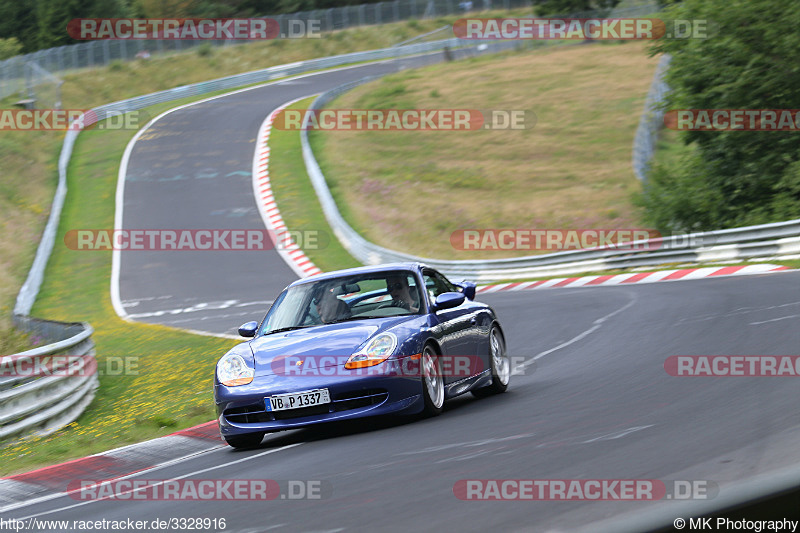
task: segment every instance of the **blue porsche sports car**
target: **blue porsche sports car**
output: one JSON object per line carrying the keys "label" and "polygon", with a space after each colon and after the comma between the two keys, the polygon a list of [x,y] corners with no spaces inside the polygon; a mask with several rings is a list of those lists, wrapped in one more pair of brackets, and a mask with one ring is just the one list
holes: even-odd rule
{"label": "blue porsche sports car", "polygon": [[261,322],[248,322],[239,328],[240,336],[253,338],[234,347],[217,362],[214,389],[220,432],[229,444],[238,449],[257,446],[266,433],[344,419],[387,414],[440,414],[445,400],[469,391],[478,396],[506,391],[511,373],[503,332],[494,311],[488,306],[474,301],[475,283],[454,284],[437,271],[420,263],[400,263],[336,271],[293,282],[279,295]]}

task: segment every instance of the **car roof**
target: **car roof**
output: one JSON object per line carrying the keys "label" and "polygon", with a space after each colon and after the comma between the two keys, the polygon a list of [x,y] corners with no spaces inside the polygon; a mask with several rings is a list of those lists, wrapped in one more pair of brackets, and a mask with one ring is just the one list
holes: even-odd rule
{"label": "car roof", "polygon": [[288,286],[289,287],[322,280],[335,278],[346,275],[354,275],[367,273],[384,272],[403,270],[412,271],[416,273],[427,267],[419,262],[399,262],[395,263],[390,263],[375,265],[371,265],[346,269],[328,272],[295,281]]}

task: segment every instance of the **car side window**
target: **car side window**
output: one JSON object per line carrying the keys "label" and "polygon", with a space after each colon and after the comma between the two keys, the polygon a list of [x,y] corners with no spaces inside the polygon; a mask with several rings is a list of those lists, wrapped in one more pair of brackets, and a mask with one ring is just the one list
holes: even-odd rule
{"label": "car side window", "polygon": [[445,292],[455,292],[458,290],[439,273],[434,271],[427,270],[423,272],[423,279],[431,301],[434,301],[436,297]]}

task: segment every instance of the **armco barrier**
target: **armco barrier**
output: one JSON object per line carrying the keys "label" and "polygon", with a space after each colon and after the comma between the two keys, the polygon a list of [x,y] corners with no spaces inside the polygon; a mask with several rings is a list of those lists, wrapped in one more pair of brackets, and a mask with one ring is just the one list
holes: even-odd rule
{"label": "armco barrier", "polygon": [[[402,58],[446,50],[455,51],[455,55],[485,50],[488,46],[471,43],[469,48],[462,48],[464,44],[460,39],[452,38],[444,40],[414,44],[364,52],[359,52],[283,65],[158,92],[97,107],[92,110],[98,120],[154,105],[188,97],[263,82],[316,70],[361,62],[393,59],[398,60],[398,68],[403,68]],[[74,420],[90,402],[97,383],[97,375],[83,381],[72,377],[66,381],[47,378],[5,389],[0,384],[0,439],[21,435],[28,431],[49,432]],[[58,164],[58,183],[49,217],[30,271],[17,297],[14,311],[15,321],[22,326],[44,327],[45,322],[28,317],[42,284],[46,265],[55,243],[57,230],[67,190],[67,169],[79,130],[69,130],[65,136]],[[57,353],[64,349],[78,347],[90,343],[91,327],[85,324],[83,331],[68,339],[18,355],[35,356]],[[491,45],[493,49],[509,48],[517,45],[512,42]],[[47,394],[48,402],[39,401],[39,394]],[[69,355],[80,355],[75,351]]]}
{"label": "armco barrier", "polygon": [[[265,69],[157,92],[100,106],[91,110],[99,120],[162,103],[222,90],[226,90],[317,70],[361,62],[385,60],[440,51],[446,48],[453,49],[458,48],[463,44],[459,39],[454,38],[432,42],[420,43],[406,46],[346,54],[276,66]],[[16,300],[14,314],[28,316],[42,283],[45,268],[54,244],[61,211],[67,190],[66,179],[67,169],[75,141],[80,131],[71,130],[66,133],[58,164],[59,180],[50,215],[29,274]]]}
{"label": "armco barrier", "polygon": [[[42,50],[0,61],[0,99],[31,88],[30,79],[26,80],[25,65],[32,62],[57,75],[76,72],[80,69],[102,67],[116,61],[131,61],[144,51],[154,55],[180,53],[200,46],[205,43],[221,47],[251,41],[241,40],[182,40],[178,39],[142,40],[118,40],[103,39]],[[530,0],[481,0],[472,2],[472,7],[467,8],[465,3],[454,0],[394,0],[367,4],[353,5],[271,16],[280,28],[279,33],[292,35],[298,28],[310,28],[313,20],[319,32],[328,32],[354,27],[386,24],[410,19],[433,18],[450,15],[466,15],[471,12],[478,13],[486,9],[499,9],[506,10],[530,7]],[[650,2],[636,0],[639,5],[651,6]]]}
{"label": "armco barrier", "polygon": [[[466,50],[472,53],[508,49],[524,46],[518,41],[506,41],[478,44],[474,41],[466,41],[456,38],[392,47],[383,49],[345,54],[282,65],[157,92],[100,106],[91,110],[100,121],[109,116],[122,114],[149,106],[216,91],[236,88],[312,71],[361,62],[393,59],[442,51]],[[16,300],[14,314],[27,316],[30,312],[42,282],[46,264],[53,247],[60,215],[67,189],[66,182],[66,171],[78,131],[72,129],[66,133],[58,165],[59,176],[57,189],[48,221],[29,274]],[[642,16],[657,10],[656,4],[647,2],[615,10],[613,16]]]}
{"label": "armco barrier", "polygon": [[[22,383],[0,382],[0,439],[21,436],[28,432],[47,433],[53,431],[75,419],[91,401],[97,382],[96,372],[93,376],[60,378],[49,376]],[[444,40],[349,54],[293,63],[154,93],[101,106],[92,110],[98,120],[161,103],[222,90],[235,88],[321,69],[367,61],[394,59],[459,48],[462,44],[460,40],[454,38]],[[54,246],[60,217],[67,191],[67,169],[79,130],[71,130],[66,133],[58,163],[59,179],[50,214],[29,274],[18,295],[14,310],[15,321],[19,327],[45,329],[51,333],[59,329],[58,323],[32,319],[29,315],[41,286],[47,262]],[[74,332],[76,324],[62,325],[75,333],[69,339],[63,338],[52,344],[16,355],[33,357],[63,353],[71,349],[70,355],[86,355],[93,358],[93,345],[90,337],[92,330],[88,324],[82,324],[82,332]]]}
{"label": "armco barrier", "polygon": [[[58,378],[51,376],[34,379],[22,383],[0,382],[0,439],[22,436],[28,432],[49,433],[69,423],[79,416],[92,399],[97,383],[97,373],[91,376]],[[461,46],[458,38],[422,43],[400,47],[348,54],[279,66],[154,93],[97,107],[92,110],[98,120],[161,103],[221,90],[230,89],[312,71],[365,61],[401,58],[410,55],[418,55]],[[65,136],[58,164],[59,179],[50,214],[29,274],[17,297],[13,315],[18,327],[46,329],[51,333],[59,328],[57,323],[37,320],[29,317],[32,308],[42,283],[46,265],[54,246],[60,217],[67,191],[67,169],[79,130],[69,130]],[[69,355],[84,355],[93,358],[93,345],[90,337],[92,330],[88,324],[81,325],[82,332],[75,332],[76,324],[63,326],[74,332],[70,338],[59,338],[58,342],[17,355],[33,357],[63,353],[70,349]]]}
{"label": "armco barrier", "polygon": [[[504,279],[525,279],[537,277],[569,275],[578,273],[674,263],[688,263],[735,260],[800,253],[800,220],[669,237],[659,240],[637,241],[641,250],[609,249],[587,249],[524,257],[492,260],[444,260],[420,257],[384,248],[368,241],[356,232],[342,217],[335,203],[308,141],[307,128],[301,130],[302,151],[306,168],[327,219],[334,233],[349,253],[364,264],[375,264],[400,261],[420,261],[430,265],[453,277],[463,277],[480,282],[489,282]],[[374,77],[348,83],[324,93],[315,99],[310,108],[318,110],[339,95],[361,84],[371,81]],[[660,78],[661,67],[656,76]]]}
{"label": "armco barrier", "polygon": [[[65,323],[15,316],[15,326],[45,339],[50,344],[10,356],[0,357],[0,366],[4,371],[0,373],[0,441],[24,436],[30,434],[44,435],[52,432],[75,420],[92,400],[98,384],[97,367],[94,355],[94,344],[91,338],[92,327],[85,323]],[[4,370],[24,368],[29,370],[38,366],[48,356],[67,355],[71,357],[55,357],[53,366],[38,375],[35,371],[17,372]]]}

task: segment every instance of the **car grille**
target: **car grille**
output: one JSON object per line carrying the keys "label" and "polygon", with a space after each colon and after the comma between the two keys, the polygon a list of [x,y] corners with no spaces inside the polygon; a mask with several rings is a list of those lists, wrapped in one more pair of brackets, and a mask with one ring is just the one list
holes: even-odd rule
{"label": "car grille", "polygon": [[248,406],[232,408],[225,411],[223,415],[228,422],[236,424],[255,424],[278,420],[284,420],[344,411],[380,404],[388,398],[388,392],[384,389],[364,389],[366,390],[355,391],[334,395],[332,403],[283,411],[267,412],[263,403]]}
{"label": "car grille", "polygon": [[333,410],[336,412],[354,409],[382,403],[388,397],[388,393],[383,389],[369,389],[361,391],[353,391],[343,394],[337,395],[333,403]]}

